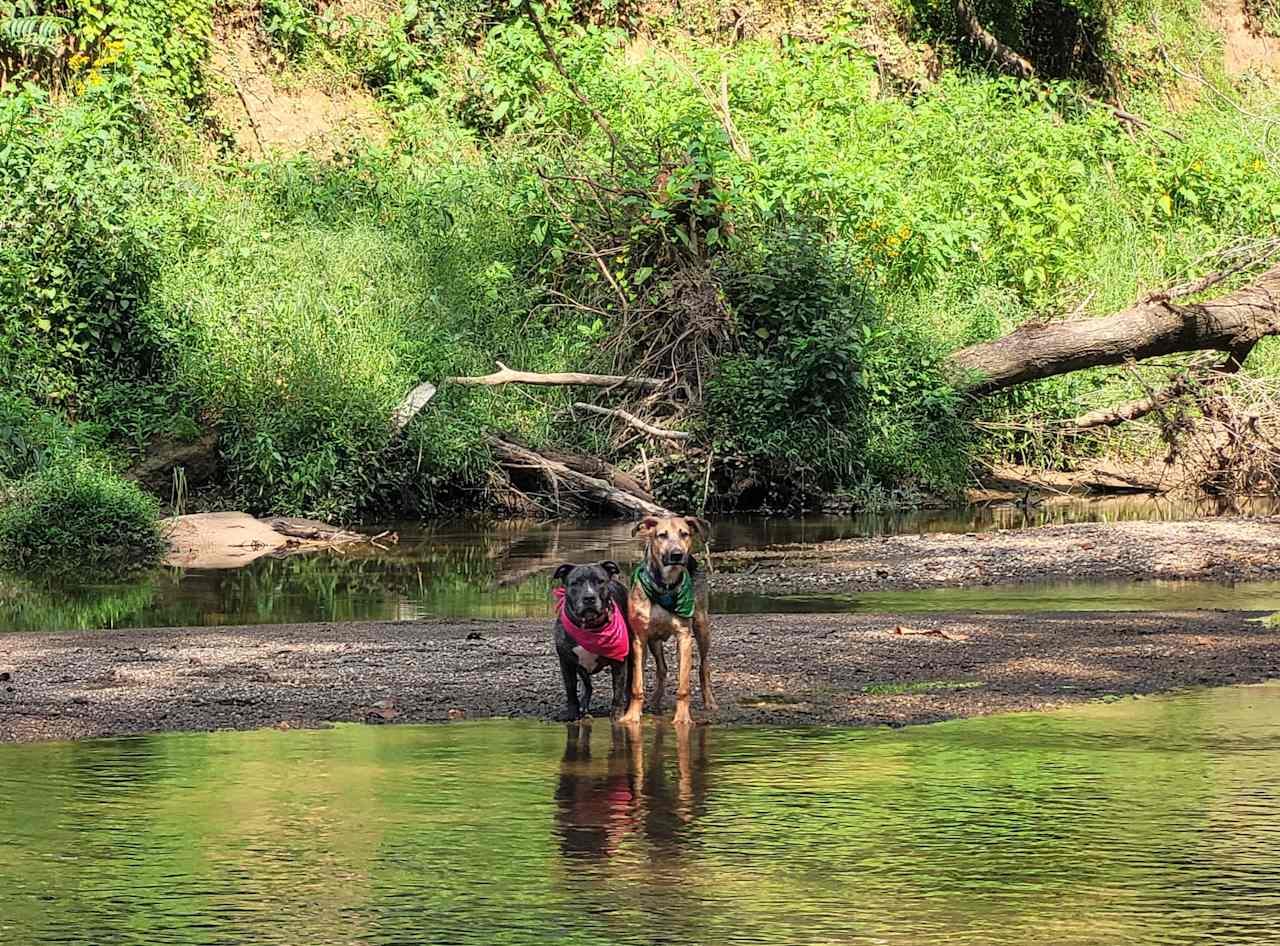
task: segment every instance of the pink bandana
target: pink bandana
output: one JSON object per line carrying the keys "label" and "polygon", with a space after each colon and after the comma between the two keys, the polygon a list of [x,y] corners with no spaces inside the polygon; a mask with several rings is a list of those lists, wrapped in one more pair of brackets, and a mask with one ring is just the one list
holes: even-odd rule
{"label": "pink bandana", "polygon": [[552,588],[558,617],[567,634],[578,644],[591,653],[610,660],[625,661],[629,652],[629,634],[625,620],[615,602],[609,601],[609,621],[598,629],[581,628],[574,624],[568,616],[565,605],[565,589],[561,587]]}

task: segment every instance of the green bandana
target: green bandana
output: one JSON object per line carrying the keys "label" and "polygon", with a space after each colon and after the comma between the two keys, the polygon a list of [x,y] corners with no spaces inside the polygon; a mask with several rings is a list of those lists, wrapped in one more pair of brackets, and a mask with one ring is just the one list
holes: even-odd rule
{"label": "green bandana", "polygon": [[687,618],[693,616],[695,604],[694,590],[692,577],[687,569],[678,588],[668,590],[657,586],[645,562],[641,562],[636,568],[633,574],[633,581],[641,586],[652,603],[656,604],[674,615]]}

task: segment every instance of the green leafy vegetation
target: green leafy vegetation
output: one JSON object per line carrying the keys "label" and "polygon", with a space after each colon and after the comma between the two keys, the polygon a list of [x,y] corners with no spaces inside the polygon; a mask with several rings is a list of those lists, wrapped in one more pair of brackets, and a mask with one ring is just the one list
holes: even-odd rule
{"label": "green leafy vegetation", "polygon": [[[954,393],[939,367],[947,352],[1032,320],[1120,308],[1152,290],[1203,271],[1206,252],[1276,232],[1280,189],[1267,136],[1274,89],[1232,86],[1211,70],[1195,95],[1169,69],[1213,48],[1197,11],[1177,1],[1059,4],[1057,20],[1026,3],[974,5],[986,25],[1056,79],[1033,84],[993,75],[957,33],[952,4],[933,1],[821,14],[822,35],[721,43],[712,28],[683,34],[631,7],[522,6],[471,0],[410,1],[385,11],[283,0],[224,10],[196,0],[162,10],[129,0],[102,9],[23,3],[0,6],[0,61],[9,80],[0,98],[0,468],[11,480],[47,466],[52,444],[119,461],[139,455],[153,436],[217,432],[225,475],[200,502],[335,518],[487,508],[504,494],[484,437],[495,430],[649,471],[660,499],[679,506],[796,508],[958,490],[974,459],[1067,464],[1104,446],[1033,432],[1022,420],[1067,417],[1138,389],[1125,371],[1082,371],[975,404]],[[375,94],[383,133],[346,138],[329,153],[246,155],[213,146],[211,97],[241,102],[207,57],[214,18],[270,54],[270,81]],[[414,383],[488,371],[496,360],[529,371],[623,371],[671,379],[651,418],[694,434],[681,451],[641,442],[569,409],[581,390],[445,387],[401,437],[391,435],[388,414]],[[891,36],[907,57],[930,45],[944,65],[936,79],[903,86],[867,37]],[[1178,136],[1126,127],[1090,101],[1122,88],[1127,107]],[[1272,371],[1266,345],[1250,368]]]}
{"label": "green leafy vegetation", "polygon": [[12,501],[0,508],[0,567],[19,572],[54,577],[118,576],[155,563],[166,546],[157,523],[157,503],[134,484],[109,473],[86,459],[56,462],[16,484]]}
{"label": "green leafy vegetation", "polygon": [[904,683],[882,683],[870,684],[864,687],[863,691],[869,694],[880,695],[905,695],[918,694],[941,691],[979,688],[985,685],[979,681],[954,681],[939,680]]}

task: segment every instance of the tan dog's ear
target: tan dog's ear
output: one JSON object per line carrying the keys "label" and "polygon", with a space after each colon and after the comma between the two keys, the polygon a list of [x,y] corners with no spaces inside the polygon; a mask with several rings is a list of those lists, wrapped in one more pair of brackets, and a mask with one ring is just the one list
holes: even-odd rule
{"label": "tan dog's ear", "polygon": [[686,517],[686,522],[693,532],[697,533],[704,542],[709,542],[712,530],[711,524],[704,518]]}
{"label": "tan dog's ear", "polygon": [[647,533],[653,531],[658,526],[658,520],[652,517],[648,517],[636,523],[632,530],[631,535],[634,537],[642,531]]}

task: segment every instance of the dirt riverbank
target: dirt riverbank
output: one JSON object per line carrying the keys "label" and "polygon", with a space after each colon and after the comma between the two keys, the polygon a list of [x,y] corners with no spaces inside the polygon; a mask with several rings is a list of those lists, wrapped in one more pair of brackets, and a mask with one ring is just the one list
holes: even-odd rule
{"label": "dirt riverbank", "polygon": [[1036,528],[960,534],[938,533],[861,538],[806,545],[778,545],[766,549],[718,553],[712,585],[715,590],[776,595],[900,590],[1082,580],[1198,580],[1224,582],[1280,579],[1280,516],[1249,518],[1219,518],[1177,522],[1134,522],[1051,525]]}
{"label": "dirt riverbank", "polygon": [[[421,722],[494,716],[554,718],[564,705],[547,626],[530,620],[287,625],[48,634],[12,634],[0,638],[0,741],[56,740],[157,731],[320,725],[330,721]],[[720,724],[837,725],[902,725],[1198,685],[1254,682],[1280,675],[1280,634],[1242,612],[1002,614],[718,616],[714,629],[714,670],[720,710],[708,716],[695,698],[695,718]],[[610,684],[600,675],[593,708],[605,713]]]}

